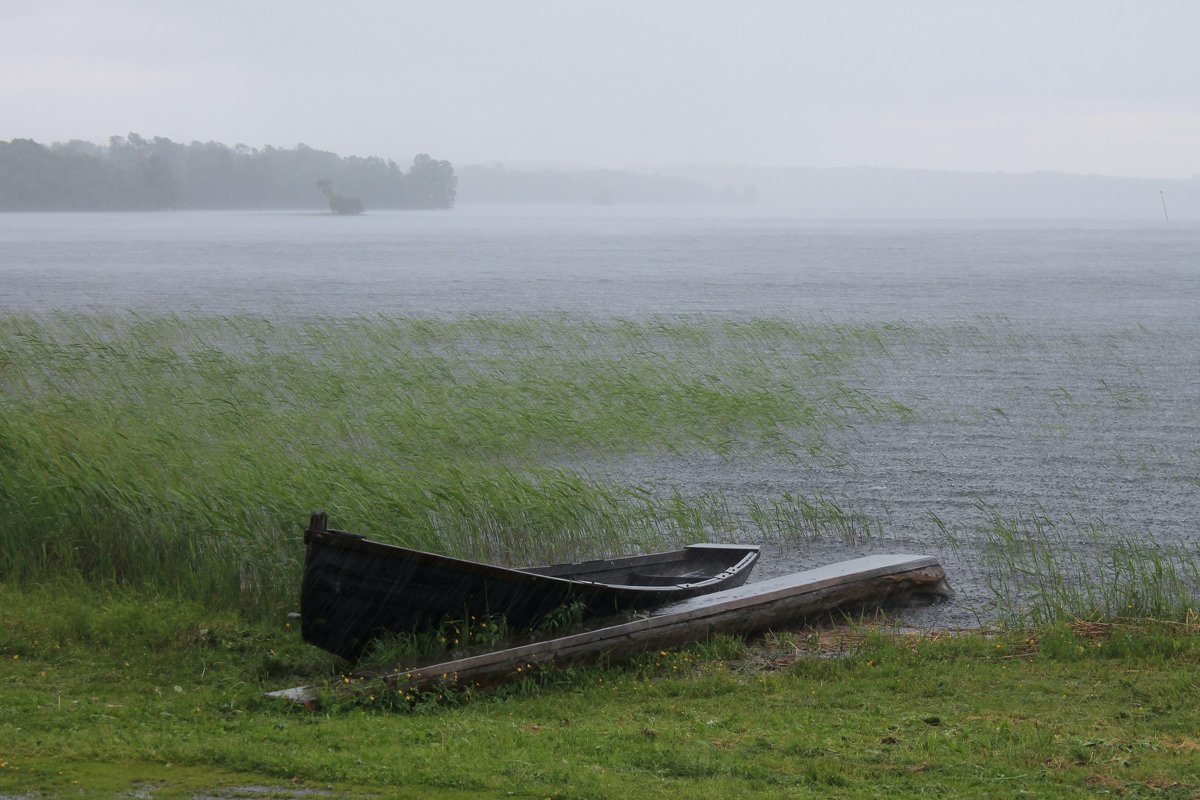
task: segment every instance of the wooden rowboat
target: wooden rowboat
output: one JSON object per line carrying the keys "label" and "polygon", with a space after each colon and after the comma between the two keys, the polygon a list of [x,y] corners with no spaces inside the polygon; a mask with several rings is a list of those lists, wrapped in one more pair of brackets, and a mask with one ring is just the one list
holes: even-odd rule
{"label": "wooden rowboat", "polygon": [[[918,555],[877,555],[841,562],[674,603],[633,619],[602,620],[582,632],[512,645],[484,653],[462,656],[438,663],[423,662],[372,678],[400,691],[419,691],[444,683],[472,686],[489,685],[527,674],[532,667],[604,660],[614,664],[641,652],[677,646],[722,633],[739,635],[791,626],[832,613],[948,598],[953,593],[936,558]],[[317,702],[323,687],[310,685],[270,692],[268,696],[309,704]]]}
{"label": "wooden rowboat", "polygon": [[760,555],[757,545],[696,544],[673,552],[517,569],[507,568],[375,542],[358,535],[329,529],[325,513],[313,514],[305,534],[306,554],[301,591],[301,633],[305,641],[354,661],[372,639],[380,635],[425,629],[449,619],[502,615],[513,628],[532,627],[554,610],[572,605],[585,620],[629,610],[647,609],[743,585]]}

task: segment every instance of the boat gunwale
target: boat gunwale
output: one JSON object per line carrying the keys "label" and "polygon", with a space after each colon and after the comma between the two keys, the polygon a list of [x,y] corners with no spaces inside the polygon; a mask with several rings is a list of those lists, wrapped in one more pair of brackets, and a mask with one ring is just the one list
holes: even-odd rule
{"label": "boat gunwale", "polygon": [[[752,568],[760,556],[761,548],[757,545],[744,545],[697,543],[675,551],[607,559],[595,559],[584,562],[524,568],[507,567],[440,554],[372,540],[362,535],[334,529],[317,530],[307,529],[304,538],[306,546],[330,546],[344,549],[368,551],[387,557],[402,556],[407,559],[432,564],[452,564],[456,567],[475,574],[499,576],[519,582],[538,583],[549,582],[583,586],[597,586],[611,589],[663,594],[702,587],[723,582],[743,571]],[[636,567],[686,560],[688,552],[726,550],[745,551],[739,560],[716,573],[697,581],[668,584],[628,584],[568,577],[538,571],[544,569],[576,567],[585,572],[589,565],[617,564],[621,566]]]}

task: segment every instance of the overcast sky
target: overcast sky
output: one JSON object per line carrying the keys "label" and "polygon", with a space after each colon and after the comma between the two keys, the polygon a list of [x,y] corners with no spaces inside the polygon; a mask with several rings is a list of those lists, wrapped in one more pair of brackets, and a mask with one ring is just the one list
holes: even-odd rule
{"label": "overcast sky", "polygon": [[256,146],[305,144],[346,154],[380,155],[404,161],[420,151],[461,164],[540,162],[617,167],[698,164],[751,164],[793,166],[880,166],[1016,172],[1043,170],[1155,177],[1189,177],[1200,173],[1200,2],[1193,0],[1034,2],[795,0],[600,0],[491,1],[303,0],[258,3],[251,0],[0,0],[0,139],[93,140],[127,132]]}

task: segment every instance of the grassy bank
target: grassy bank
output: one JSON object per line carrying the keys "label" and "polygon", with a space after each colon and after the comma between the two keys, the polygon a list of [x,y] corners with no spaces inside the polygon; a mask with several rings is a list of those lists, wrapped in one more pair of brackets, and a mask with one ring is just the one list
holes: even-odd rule
{"label": "grassy bank", "polygon": [[[928,544],[983,572],[1001,633],[906,635],[799,631],[750,644],[724,639],[646,658],[624,669],[600,667],[527,676],[499,692],[400,697],[370,690],[306,713],[263,699],[263,691],[316,681],[341,686],[345,665],[301,642],[282,612],[295,608],[300,561],[299,532],[310,509],[327,508],[335,525],[397,543],[485,559],[546,561],[726,538],[847,546],[887,539],[893,524],[885,513],[783,483],[747,497],[653,489],[596,477],[596,465],[633,456],[849,470],[836,435],[878,423],[919,426],[922,414],[961,415],[963,432],[987,422],[1008,437],[1009,417],[992,412],[993,394],[952,396],[964,408],[914,408],[863,388],[894,346],[943,347],[953,361],[957,339],[913,328],[702,319],[595,322],[571,319],[185,319],[77,316],[0,317],[0,519],[0,793],[184,796],[247,784],[287,797],[312,790],[362,796],[761,797],[896,794],[1193,797],[1200,789],[1196,546],[1035,508],[1026,513],[980,503],[973,517],[945,520],[929,507]],[[1055,401],[1063,439],[1089,430],[1102,402],[1134,414],[1147,402],[1128,393]],[[1003,336],[977,332],[989,347]]]}
{"label": "grassy bank", "polygon": [[341,679],[335,663],[300,642],[284,621],[249,625],[194,605],[139,595],[0,588],[0,652],[6,675],[0,689],[0,793],[42,792],[49,796],[189,797],[239,786],[272,787],[280,798],[315,790],[333,796],[394,797],[772,797],[872,797],[932,792],[948,796],[1125,797],[1190,798],[1200,791],[1200,628],[1193,624],[1124,623],[1052,626],[1004,634],[914,635],[849,628],[799,631],[749,644],[724,638],[679,653],[656,654],[621,670],[598,667],[543,675],[455,706],[426,696],[401,703],[371,694],[310,713],[263,699],[261,692],[318,676],[336,685]]}

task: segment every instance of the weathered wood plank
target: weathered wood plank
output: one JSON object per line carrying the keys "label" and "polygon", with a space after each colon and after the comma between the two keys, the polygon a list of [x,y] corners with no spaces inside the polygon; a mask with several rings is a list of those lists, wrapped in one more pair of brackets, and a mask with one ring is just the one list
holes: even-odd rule
{"label": "weathered wood plank", "polygon": [[[446,680],[466,685],[495,683],[518,674],[518,668],[554,663],[558,665],[599,660],[618,661],[644,651],[678,646],[720,633],[751,633],[794,623],[806,617],[851,608],[882,605],[916,595],[949,595],[943,569],[933,557],[907,555],[867,556],[679,602],[630,621],[599,627],[579,633],[378,676],[395,689],[421,690]],[[319,693],[319,687],[306,686],[273,692],[269,696],[311,703]]]}

